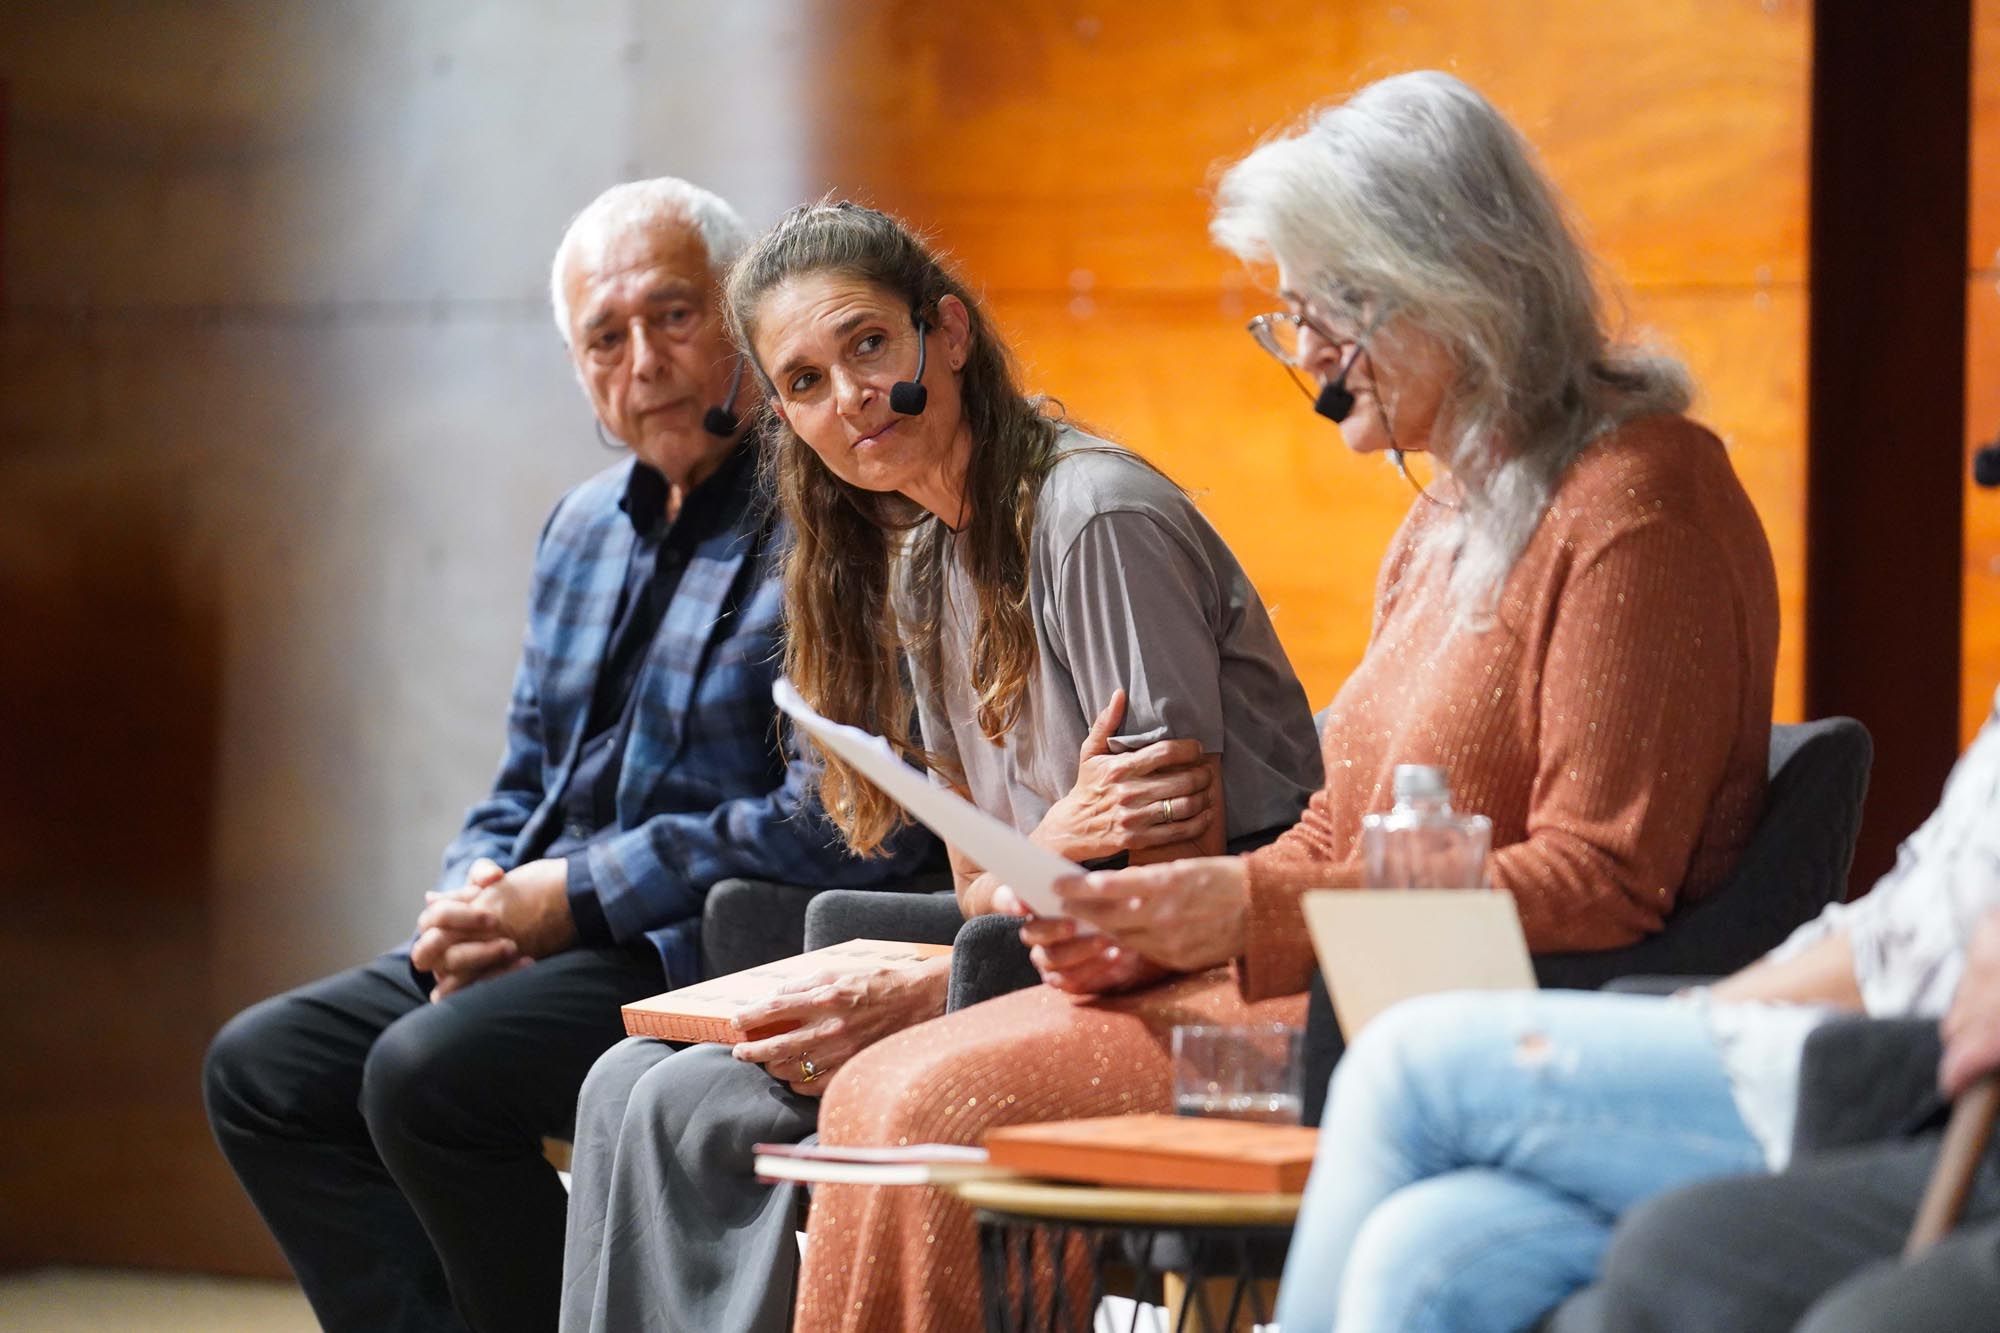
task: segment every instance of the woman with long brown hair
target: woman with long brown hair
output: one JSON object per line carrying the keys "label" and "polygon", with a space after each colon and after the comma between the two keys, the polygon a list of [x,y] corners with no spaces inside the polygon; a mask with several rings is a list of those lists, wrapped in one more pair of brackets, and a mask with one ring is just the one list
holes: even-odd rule
{"label": "woman with long brown hair", "polygon": [[[1295,820],[1321,776],[1309,708],[1260,600],[1233,555],[1179,487],[1130,451],[1091,437],[1018,388],[1008,353],[972,293],[895,218],[849,204],[817,204],[788,214],[731,271],[730,317],[769,394],[766,452],[792,536],[785,564],[788,675],[823,714],[872,729],[986,810],[1069,859],[1150,861],[1261,845]],[[790,1198],[749,1181],[749,1144],[811,1133],[828,1079],[875,1042],[944,1013],[947,975],[940,965],[800,987],[741,1017],[744,1026],[790,1028],[732,1051],[628,1041],[602,1058],[582,1091],[566,1273],[564,1327],[782,1328],[793,1246]],[[1072,999],[1151,986],[1168,974],[1128,949],[1072,948],[1017,1021],[1090,1039]],[[823,755],[822,801],[855,850],[875,850],[903,816],[893,802],[834,758]],[[954,853],[959,902],[968,916],[1011,906],[1011,894]],[[1026,1098],[1013,1119],[1046,1118],[1073,1105],[1067,1095],[1048,1107]],[[1115,1106],[1124,1078],[1114,1070],[1097,1102]],[[1165,1006],[1168,1024],[1198,1012]],[[1073,1064],[1080,1047],[1047,1056]]]}

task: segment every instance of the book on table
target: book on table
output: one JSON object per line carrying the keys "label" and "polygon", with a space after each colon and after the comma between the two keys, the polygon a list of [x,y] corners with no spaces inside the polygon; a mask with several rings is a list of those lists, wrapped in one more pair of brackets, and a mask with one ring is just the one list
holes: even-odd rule
{"label": "book on table", "polygon": [[754,1170],[759,1180],[880,1185],[946,1185],[966,1180],[1011,1176],[1013,1171],[989,1164],[985,1149],[961,1145],[930,1143],[882,1147],[811,1144],[755,1144]]}
{"label": "book on table", "polygon": [[984,1138],[989,1164],[1018,1174],[1112,1186],[1261,1194],[1295,1194],[1303,1191],[1317,1144],[1318,1130],[1296,1126],[1261,1124],[1216,1117],[1181,1117],[1153,1113],[1008,1126],[989,1131]]}
{"label": "book on table", "polygon": [[951,954],[950,946],[860,939],[805,953],[683,987],[622,1006],[622,1013],[627,1034],[689,1043],[734,1043],[773,1035],[786,1029],[783,1025],[746,1030],[735,1021],[737,1013],[768,998],[783,985],[818,974],[847,975],[913,965]]}

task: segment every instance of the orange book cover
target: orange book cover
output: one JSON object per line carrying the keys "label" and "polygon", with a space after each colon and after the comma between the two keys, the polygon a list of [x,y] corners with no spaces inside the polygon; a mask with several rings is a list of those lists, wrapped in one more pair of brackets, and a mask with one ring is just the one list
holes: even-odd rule
{"label": "orange book cover", "polygon": [[774,1034],[780,1028],[747,1032],[736,1024],[735,1015],[747,1006],[765,999],[783,984],[817,973],[850,974],[911,965],[951,953],[950,946],[861,939],[806,953],[670,991],[622,1006],[627,1034],[683,1042],[733,1043]]}
{"label": "orange book cover", "polygon": [[1291,1194],[1303,1192],[1319,1137],[1316,1129],[1207,1117],[1182,1117],[1156,1114],[1110,1117],[1010,1126],[989,1131],[984,1140],[991,1164],[1023,1174],[1107,1185],[1246,1193]]}

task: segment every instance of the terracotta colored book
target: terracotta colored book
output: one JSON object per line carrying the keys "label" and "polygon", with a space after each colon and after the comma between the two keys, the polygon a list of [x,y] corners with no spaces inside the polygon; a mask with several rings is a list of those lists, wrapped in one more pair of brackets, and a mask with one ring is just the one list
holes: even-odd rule
{"label": "terracotta colored book", "polygon": [[623,1006],[624,1025],[628,1034],[682,1042],[734,1043],[775,1034],[781,1026],[749,1032],[736,1025],[735,1015],[746,1007],[769,997],[780,985],[817,973],[849,974],[871,972],[884,967],[908,966],[951,953],[950,946],[858,939],[680,988]]}
{"label": "terracotta colored book", "polygon": [[1255,1123],[1215,1117],[1178,1117],[1158,1114],[1110,1117],[1010,1126],[992,1130],[984,1137],[990,1164],[1028,1175],[1109,1185],[1243,1193],[1295,1194],[1303,1191],[1317,1144],[1317,1129]]}

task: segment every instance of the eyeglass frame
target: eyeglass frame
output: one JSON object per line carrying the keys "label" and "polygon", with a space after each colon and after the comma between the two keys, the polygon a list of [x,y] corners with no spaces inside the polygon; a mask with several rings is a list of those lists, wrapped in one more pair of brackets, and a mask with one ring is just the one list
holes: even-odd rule
{"label": "eyeglass frame", "polygon": [[1340,373],[1350,371],[1365,347],[1366,333],[1350,338],[1336,337],[1308,315],[1280,309],[1253,317],[1246,325],[1246,331],[1257,345],[1283,367],[1292,381],[1309,400],[1317,399],[1317,391],[1302,374],[1304,368],[1296,358],[1287,355],[1279,345],[1273,331],[1273,326],[1282,320],[1299,330],[1310,330],[1323,340],[1336,347],[1346,346],[1352,349],[1341,360]]}
{"label": "eyeglass frame", "polygon": [[[1311,331],[1334,347],[1347,346],[1352,349],[1342,359],[1335,379],[1342,382],[1367,350],[1367,341],[1379,319],[1370,323],[1369,329],[1352,338],[1336,337],[1308,315],[1280,309],[1254,317],[1246,323],[1246,330],[1259,347],[1285,368],[1287,375],[1309,401],[1317,401],[1318,391],[1308,384],[1301,365],[1278,345],[1271,328],[1279,321],[1289,322],[1295,329]],[[1424,484],[1412,475],[1407,465],[1404,450],[1394,445],[1393,436],[1388,455],[1392,466],[1423,499],[1449,509],[1459,508],[1456,504],[1432,495]]]}

